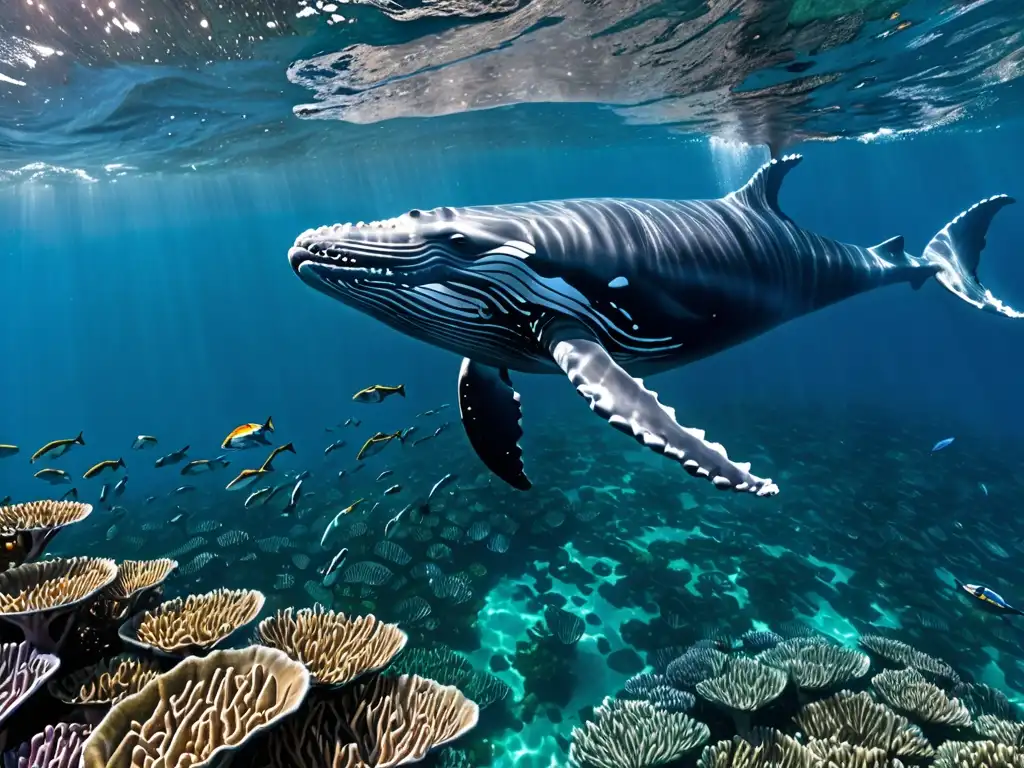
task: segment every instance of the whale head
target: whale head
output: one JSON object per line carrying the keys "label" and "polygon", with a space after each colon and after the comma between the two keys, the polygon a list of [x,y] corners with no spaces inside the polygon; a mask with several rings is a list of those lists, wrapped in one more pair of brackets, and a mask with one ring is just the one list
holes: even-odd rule
{"label": "whale head", "polygon": [[392,219],[365,223],[330,225],[301,233],[288,253],[293,272],[306,284],[409,335],[466,356],[495,360],[500,347],[519,344],[528,333],[529,312],[522,288],[536,279],[528,262],[539,254],[526,219],[500,214],[494,208],[463,209],[439,208],[428,211],[414,210]]}

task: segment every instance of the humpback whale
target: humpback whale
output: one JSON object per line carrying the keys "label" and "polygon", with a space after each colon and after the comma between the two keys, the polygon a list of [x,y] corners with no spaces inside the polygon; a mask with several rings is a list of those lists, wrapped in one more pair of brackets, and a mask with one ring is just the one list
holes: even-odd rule
{"label": "humpback whale", "polygon": [[614,427],[723,490],[771,496],[779,492],[776,483],[751,473],[750,463],[731,460],[723,446],[707,439],[703,429],[685,426],[639,378],[687,364],[760,335],[788,321],[866,291],[901,282],[918,288],[933,275],[947,290],[977,308],[1014,319],[1024,316],[995,298],[977,279],[978,262],[993,215],[1014,200],[1004,194],[986,199],[959,214],[936,234],[919,257],[906,253],[901,235],[869,248],[844,244],[799,227],[781,209],[777,198],[784,178],[802,159],[791,154],[763,165],[741,189],[716,200],[585,199],[411,211],[390,220],[326,226],[301,233],[288,253],[292,269],[304,283],[408,335],[463,356],[458,382],[459,411],[470,443],[486,467],[516,489],[530,489],[521,451],[521,406],[508,371],[565,374],[593,411]]}

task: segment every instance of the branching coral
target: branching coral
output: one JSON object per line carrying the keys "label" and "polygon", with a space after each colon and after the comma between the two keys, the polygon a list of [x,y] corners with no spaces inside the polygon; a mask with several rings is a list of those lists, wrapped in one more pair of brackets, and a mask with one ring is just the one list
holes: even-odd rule
{"label": "branching coral", "polygon": [[947,741],[938,748],[933,768],[1024,768],[1024,752],[1014,747],[989,741],[960,742],[956,741]]}
{"label": "branching coral", "polygon": [[6,506],[0,506],[0,529],[16,532],[24,544],[19,548],[18,559],[7,561],[13,565],[19,565],[25,562],[31,562],[40,556],[53,538],[63,527],[84,520],[92,511],[92,505],[71,501],[60,501],[44,500]]}
{"label": "branching coral", "polygon": [[1016,722],[1004,720],[991,715],[982,715],[976,718],[973,724],[975,731],[991,740],[1004,744],[1017,747],[1024,747],[1024,724]]}
{"label": "branching coral", "polygon": [[211,650],[237,630],[254,620],[264,605],[264,594],[255,590],[234,590],[220,589],[201,595],[191,595],[184,599],[178,598],[163,603],[154,610],[142,613],[122,625],[118,635],[128,644],[172,656],[179,656]]}
{"label": "branching coral", "polygon": [[59,650],[73,623],[73,615],[69,616],[62,633],[57,638],[51,637],[51,626],[58,617],[72,613],[113,581],[118,573],[113,559],[84,558],[54,559],[38,563],[27,563],[0,574],[0,618],[17,625],[32,645],[44,651]]}
{"label": "branching coral", "polygon": [[783,642],[772,649],[761,653],[757,658],[760,662],[785,671],[799,688],[807,690],[820,690],[842,685],[865,675],[870,667],[870,659],[866,654],[842,646],[809,642],[798,638]]}
{"label": "branching coral", "polygon": [[0,648],[0,723],[8,717],[52,676],[56,673],[60,665],[60,659],[53,655],[40,653],[27,642],[3,644]]}
{"label": "branching coral", "polygon": [[903,642],[877,635],[864,635],[859,640],[861,646],[877,656],[899,666],[909,667],[925,674],[932,678],[954,685],[960,684],[960,677],[951,666],[941,660],[922,652]]}
{"label": "branching coral", "polygon": [[81,724],[60,723],[55,726],[47,726],[44,731],[33,736],[31,740],[22,744],[19,749],[4,754],[4,768],[77,768],[85,741],[91,731],[90,726]]}
{"label": "branching coral", "polygon": [[831,737],[868,749],[874,748],[884,750],[889,756],[918,759],[931,757],[936,752],[918,727],[885,706],[874,701],[868,693],[854,693],[843,691],[826,699],[805,706],[795,719],[802,732],[812,739],[825,741]]}
{"label": "branching coral", "polygon": [[645,768],[671,762],[706,743],[710,735],[708,727],[684,714],[666,712],[645,701],[626,701],[607,698],[594,710],[595,720],[573,729],[569,757],[572,768]]}
{"label": "branching coral", "polygon": [[782,671],[747,658],[737,658],[729,663],[723,675],[699,683],[696,688],[698,694],[709,701],[729,711],[732,715],[738,732],[742,735],[749,731],[749,714],[764,707],[779,697],[787,686],[787,675]]}
{"label": "branching coral", "polygon": [[155,663],[125,655],[120,655],[76,671],[59,679],[51,680],[48,686],[49,693],[59,700],[72,705],[91,705],[112,704],[140,690],[161,672]]}
{"label": "branching coral", "polygon": [[698,762],[699,768],[819,768],[819,762],[812,752],[805,748],[794,739],[778,731],[768,729],[756,728],[745,738],[739,736],[705,747]]}
{"label": "branching coral", "polygon": [[684,690],[692,690],[701,682],[715,677],[721,674],[725,667],[728,657],[718,650],[706,647],[691,648],[670,663],[666,668],[665,676],[671,686]]}
{"label": "branching coral", "polygon": [[126,560],[118,565],[118,578],[103,592],[102,598],[113,603],[103,614],[120,619],[135,612],[137,606],[142,599],[156,592],[162,587],[163,583],[178,566],[177,561],[167,558],[142,561]]}
{"label": "branching coral", "polygon": [[290,607],[263,620],[256,629],[255,640],[264,645],[282,650],[292,658],[306,665],[313,676],[315,684],[332,685],[344,685],[366,674],[384,669],[406,645],[407,636],[397,625],[381,622],[372,615],[351,617],[339,612],[328,611],[318,604],[314,608],[295,611]]}
{"label": "branching coral", "polygon": [[203,658],[190,658],[151,681],[139,691],[117,703],[85,743],[82,768],[127,768],[153,764],[174,768],[207,765],[235,750],[257,733],[285,718],[301,705],[309,686],[309,675],[304,666],[276,649],[254,646],[245,649],[216,651]]}
{"label": "branching coral", "polygon": [[916,670],[908,668],[903,670],[887,670],[872,678],[872,685],[884,701],[894,708],[913,716],[917,720],[922,722],[955,727],[965,727],[971,724],[970,714],[965,706],[956,698],[950,698],[938,687],[930,683]]}

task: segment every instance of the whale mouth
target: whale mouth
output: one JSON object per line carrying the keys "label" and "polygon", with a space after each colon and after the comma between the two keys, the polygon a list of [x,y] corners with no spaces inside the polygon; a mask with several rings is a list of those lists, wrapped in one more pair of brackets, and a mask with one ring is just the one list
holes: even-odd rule
{"label": "whale mouth", "polygon": [[307,231],[298,236],[288,254],[289,262],[294,272],[306,282],[317,287],[323,282],[354,282],[364,279],[386,281],[409,280],[424,264],[425,240],[407,226],[399,226],[399,220],[380,222],[334,225]]}

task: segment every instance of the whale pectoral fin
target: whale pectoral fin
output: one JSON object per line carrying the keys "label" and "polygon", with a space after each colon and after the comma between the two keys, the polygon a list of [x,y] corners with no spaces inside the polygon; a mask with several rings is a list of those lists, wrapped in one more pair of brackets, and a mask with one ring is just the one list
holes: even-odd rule
{"label": "whale pectoral fin", "polygon": [[593,410],[617,429],[634,437],[638,442],[680,463],[689,474],[707,479],[720,489],[753,493],[760,497],[778,494],[778,487],[769,479],[758,478],[749,472],[749,464],[730,462],[723,446],[705,441],[703,430],[681,426],[676,422],[674,409],[662,405],[654,392],[645,388],[642,381],[632,377],[616,363],[602,346],[594,340],[559,338],[551,347],[552,356]]}
{"label": "whale pectoral fin", "polygon": [[480,364],[466,358],[462,361],[458,382],[459,407],[462,422],[471,445],[481,460],[493,473],[518,490],[528,490],[533,485],[525,474],[519,440],[522,436],[520,397],[513,387],[507,369],[500,369]]}

